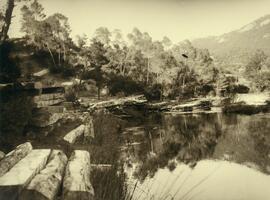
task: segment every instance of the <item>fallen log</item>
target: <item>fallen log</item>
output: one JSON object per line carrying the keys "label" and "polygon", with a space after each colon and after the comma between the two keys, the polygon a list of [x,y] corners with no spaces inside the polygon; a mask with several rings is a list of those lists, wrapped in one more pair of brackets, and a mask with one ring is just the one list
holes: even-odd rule
{"label": "fallen log", "polygon": [[32,150],[26,157],[21,160],[12,168],[4,175],[0,178],[0,199],[4,199],[13,200],[18,199],[19,195],[22,190],[32,179],[32,178],[42,170],[46,164],[46,163],[51,151],[47,149],[42,149],[44,150]]}
{"label": "fallen log", "polygon": [[93,138],[95,137],[94,128],[93,117],[91,116],[90,116],[88,121],[87,119],[87,122],[85,126],[84,134],[84,138],[86,139]]}
{"label": "fallen log", "polygon": [[0,152],[0,161],[5,157],[5,153],[1,151]]}
{"label": "fallen log", "polygon": [[85,129],[85,125],[81,125],[79,126],[65,135],[65,137],[63,139],[71,144],[73,144],[76,140],[79,137],[83,135]]}
{"label": "fallen log", "polygon": [[103,101],[96,103],[88,103],[90,111],[92,109],[98,108],[96,109],[105,108],[109,108],[124,105],[141,105],[146,103],[147,101],[147,100],[144,95],[138,95],[136,96],[127,97],[116,99],[112,99],[107,101]]}
{"label": "fallen log", "polygon": [[90,200],[94,199],[94,190],[90,182],[90,156],[88,152],[87,151],[75,150],[72,155],[67,165],[63,185],[63,198],[61,199],[70,200]]}
{"label": "fallen log", "polygon": [[23,200],[53,200],[57,196],[62,180],[65,167],[67,162],[67,158],[66,156],[62,151],[58,150],[53,150],[50,156],[49,161],[45,168],[37,175],[33,178],[29,185],[23,190],[21,196],[20,194],[20,199]]}
{"label": "fallen log", "polygon": [[15,148],[17,149],[15,149],[6,155],[5,156],[5,157],[1,159],[0,164],[0,177],[4,175],[7,172],[17,163],[28,154],[32,151],[32,147],[31,143],[27,142],[25,143],[20,145]]}

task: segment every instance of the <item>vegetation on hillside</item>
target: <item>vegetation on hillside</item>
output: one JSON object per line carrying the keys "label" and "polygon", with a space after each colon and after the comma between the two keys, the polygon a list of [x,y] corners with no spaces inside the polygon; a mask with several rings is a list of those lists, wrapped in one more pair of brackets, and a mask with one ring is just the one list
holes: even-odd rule
{"label": "vegetation on hillside", "polygon": [[[21,8],[22,22],[21,31],[25,33],[24,40],[26,44],[31,46],[34,50],[34,54],[38,55],[42,52],[46,54],[50,59],[52,64],[49,67],[51,73],[59,73],[66,77],[77,77],[82,80],[86,80],[91,79],[95,81],[99,97],[101,89],[106,85],[109,89],[111,94],[115,95],[119,93],[126,95],[132,94],[132,89],[135,92],[144,92],[150,97],[154,99],[173,98],[186,98],[209,95],[224,95],[232,92],[236,92],[240,86],[237,78],[234,72],[220,67],[219,62],[212,57],[207,49],[199,49],[194,47],[188,40],[174,45],[169,38],[165,37],[160,41],[153,40],[151,36],[146,32],[142,32],[136,28],[125,37],[120,30],[115,30],[111,31],[105,27],[98,28],[92,38],[87,38],[86,34],[77,37],[75,41],[70,36],[71,31],[67,17],[60,13],[56,13],[49,16],[45,15],[43,6],[36,0],[21,1]],[[239,78],[244,78],[252,83],[252,89],[261,91],[265,91],[269,89],[269,81],[268,76],[269,70],[269,58],[260,50],[262,56],[255,54],[250,60],[247,66],[243,66],[245,72],[245,76]],[[5,74],[11,74],[12,78],[6,78],[6,82],[14,81],[18,77],[20,73],[8,66],[15,68],[16,64],[7,64],[16,60],[8,61],[8,51],[1,51],[1,59],[4,59],[4,69],[9,69],[1,72],[1,78]],[[1,45],[2,50],[6,44],[7,39]],[[3,12],[1,17],[6,18]],[[258,76],[256,72],[260,72]],[[148,94],[152,92],[155,94]]]}

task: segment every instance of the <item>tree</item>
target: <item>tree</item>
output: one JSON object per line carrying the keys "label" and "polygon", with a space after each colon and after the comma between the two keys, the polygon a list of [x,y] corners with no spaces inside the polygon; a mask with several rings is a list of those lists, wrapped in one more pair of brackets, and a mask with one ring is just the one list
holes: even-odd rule
{"label": "tree", "polygon": [[144,55],[145,56],[147,61],[147,65],[146,74],[147,74],[146,79],[146,84],[150,83],[149,82],[150,68],[151,63],[150,59],[152,58],[153,54],[153,45],[151,36],[147,33],[146,32],[144,33],[140,32],[140,30],[136,28],[134,28],[132,32],[128,34],[128,38],[136,49],[141,50]]}
{"label": "tree", "polygon": [[257,50],[250,58],[248,63],[245,68],[245,74],[248,80],[250,80],[253,84],[255,88],[262,92],[270,89],[270,57],[265,54],[262,50]]}
{"label": "tree", "polygon": [[6,0],[5,6],[3,3],[3,10],[0,11],[0,44],[4,43],[8,38],[8,32],[12,21],[12,17],[13,11],[16,5],[16,3],[31,1],[29,0]]}
{"label": "tree", "polygon": [[102,68],[105,65],[109,63],[109,61],[107,57],[105,56],[107,51],[103,43],[102,43],[95,38],[92,41],[92,42],[89,49],[89,57],[91,65],[91,66],[93,69],[94,75],[93,77],[96,82],[96,85],[98,89],[98,99],[100,99],[100,91],[102,86],[104,82],[104,72]]}
{"label": "tree", "polygon": [[[34,0],[30,5],[26,5],[21,8],[22,14],[22,25],[21,30],[25,33],[28,44],[33,45],[38,50],[43,50],[48,51],[51,57],[52,61],[54,65],[54,69],[60,68],[66,61],[67,54],[71,46],[73,46],[73,43],[70,37],[70,28],[68,22],[68,18],[60,13],[56,13],[52,15],[45,18],[45,14],[43,12],[43,6],[36,1],[38,0]],[[59,55],[58,56],[57,63],[55,58],[55,54]]]}
{"label": "tree", "polygon": [[111,34],[109,30],[105,27],[101,27],[97,28],[94,34],[95,39],[100,42],[104,44],[105,45],[109,45],[109,44],[111,40],[110,41]]}

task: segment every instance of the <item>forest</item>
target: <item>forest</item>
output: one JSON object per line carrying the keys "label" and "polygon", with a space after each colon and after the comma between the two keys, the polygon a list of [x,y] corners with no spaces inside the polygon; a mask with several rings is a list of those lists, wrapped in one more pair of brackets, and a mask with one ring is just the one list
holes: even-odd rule
{"label": "forest", "polygon": [[[93,80],[97,88],[98,97],[102,88],[108,88],[110,95],[128,95],[139,93],[144,93],[150,99],[156,100],[189,98],[209,95],[214,96],[224,96],[239,92],[244,93],[251,91],[265,92],[269,90],[270,80],[270,57],[259,49],[249,56],[248,62],[242,64],[243,74],[235,74],[233,69],[223,65],[221,60],[215,59],[207,49],[200,49],[193,46],[191,42],[187,40],[174,44],[166,36],[160,41],[153,40],[151,35],[136,28],[129,34],[123,35],[120,30],[110,30],[105,27],[101,27],[96,30],[93,36],[89,38],[83,33],[75,38],[71,38],[71,30],[67,17],[59,12],[46,17],[43,6],[37,0],[27,1],[12,0],[7,6],[6,11],[1,13],[1,55],[1,66],[0,79],[1,83],[16,82],[22,75],[20,64],[20,60],[17,55],[12,56],[12,49],[33,49],[29,54],[33,55],[42,62],[46,57],[48,61],[46,66],[52,74],[59,74],[65,78],[77,78],[84,81]],[[25,35],[20,39],[8,39],[8,33],[9,27],[12,22],[12,12],[15,6],[20,6],[22,18],[21,23],[21,30]],[[31,71],[27,77],[31,77]]]}

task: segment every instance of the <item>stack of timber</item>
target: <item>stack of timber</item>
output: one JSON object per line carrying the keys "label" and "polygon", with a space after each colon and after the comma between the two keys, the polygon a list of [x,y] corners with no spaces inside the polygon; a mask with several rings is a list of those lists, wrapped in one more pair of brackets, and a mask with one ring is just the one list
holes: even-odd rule
{"label": "stack of timber", "polygon": [[3,172],[0,176],[0,200],[15,200],[19,199],[26,200],[53,200],[58,198],[68,200],[80,199],[81,200],[89,200],[94,199],[94,190],[90,181],[90,173],[91,169],[90,156],[89,152],[80,150],[75,150],[69,160],[62,150],[40,149],[32,149],[31,143],[26,143],[19,146],[0,160],[1,172]]}

